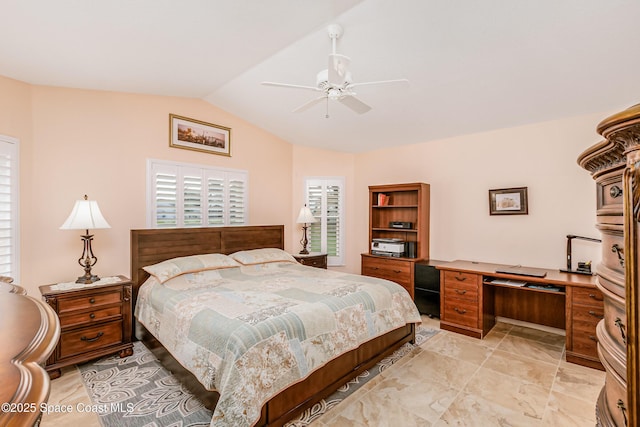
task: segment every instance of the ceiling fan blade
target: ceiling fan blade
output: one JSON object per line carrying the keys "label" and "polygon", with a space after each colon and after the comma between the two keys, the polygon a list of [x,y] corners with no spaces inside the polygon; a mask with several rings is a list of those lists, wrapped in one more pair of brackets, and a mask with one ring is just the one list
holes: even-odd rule
{"label": "ceiling fan blade", "polygon": [[347,81],[348,75],[348,71],[350,63],[350,58],[344,55],[338,54],[329,54],[328,75],[328,79],[329,83],[336,85],[343,85]]}
{"label": "ceiling fan blade", "polygon": [[371,85],[390,84],[394,84],[403,83],[408,84],[410,80],[404,79],[398,79],[394,80],[390,80],[376,81],[366,82],[356,83],[348,85],[348,89],[360,86]]}
{"label": "ceiling fan blade", "polygon": [[260,84],[267,86],[272,86],[290,88],[300,89],[304,89],[316,91],[322,90],[316,87],[302,85],[288,84],[284,83],[268,82],[263,82]]}
{"label": "ceiling fan blade", "polygon": [[341,103],[354,111],[359,114],[363,114],[371,110],[371,107],[360,100],[354,96],[346,96],[337,100]]}
{"label": "ceiling fan blade", "polygon": [[324,95],[317,98],[311,100],[292,111],[294,113],[302,112],[307,110],[313,106],[319,103],[327,98],[327,97],[328,96]]}

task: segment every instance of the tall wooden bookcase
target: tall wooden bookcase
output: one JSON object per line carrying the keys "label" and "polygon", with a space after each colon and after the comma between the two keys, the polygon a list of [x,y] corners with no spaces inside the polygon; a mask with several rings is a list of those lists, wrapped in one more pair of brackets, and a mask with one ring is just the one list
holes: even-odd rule
{"label": "tall wooden bookcase", "polygon": [[[368,243],[369,251],[362,255],[362,274],[392,280],[404,286],[413,298],[414,294],[414,274],[416,262],[429,259],[429,217],[430,185],[425,183],[410,183],[406,184],[397,184],[369,186],[369,239]],[[415,257],[390,257],[371,254],[371,240],[379,238],[391,238],[415,243]],[[397,228],[392,226],[392,222],[411,222],[411,228]]]}

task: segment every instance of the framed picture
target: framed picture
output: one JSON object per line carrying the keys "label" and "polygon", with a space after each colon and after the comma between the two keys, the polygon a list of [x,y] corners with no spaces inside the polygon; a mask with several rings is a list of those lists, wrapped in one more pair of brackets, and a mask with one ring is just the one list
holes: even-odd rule
{"label": "framed picture", "polygon": [[220,155],[231,156],[230,146],[231,142],[231,129],[229,128],[181,116],[170,114],[170,147],[175,147],[211,153]]}
{"label": "framed picture", "polygon": [[527,187],[518,187],[520,188],[497,189],[489,190],[489,197],[490,215],[509,215],[528,214]]}

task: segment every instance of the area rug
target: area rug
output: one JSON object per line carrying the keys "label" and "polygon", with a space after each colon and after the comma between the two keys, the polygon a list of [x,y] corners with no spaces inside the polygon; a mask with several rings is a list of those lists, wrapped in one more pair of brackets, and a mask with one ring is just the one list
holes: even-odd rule
{"label": "area rug", "polygon": [[[171,374],[141,342],[135,342],[133,356],[121,358],[116,355],[103,358],[96,361],[78,366],[86,389],[97,410],[101,424],[105,427],[131,426],[136,427],[186,427],[209,426],[213,414]],[[369,370],[352,379],[327,398],[320,401],[297,418],[286,424],[291,427],[307,426],[371,380],[377,375],[439,332],[419,326],[416,330],[416,344],[407,343]]]}

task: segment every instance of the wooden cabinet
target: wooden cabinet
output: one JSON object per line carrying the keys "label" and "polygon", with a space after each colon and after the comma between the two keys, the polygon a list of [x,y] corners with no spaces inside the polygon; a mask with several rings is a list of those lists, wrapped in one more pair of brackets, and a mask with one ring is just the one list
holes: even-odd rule
{"label": "wooden cabinet", "polygon": [[605,139],[592,146],[579,156],[578,161],[581,166],[590,172],[596,183],[596,227],[602,234],[602,262],[597,268],[597,284],[603,296],[603,318],[597,325],[596,336],[598,343],[598,355],[606,371],[605,384],[598,400],[596,408],[597,424],[603,426],[634,426],[640,423],[640,350],[640,316],[638,312],[640,305],[640,292],[638,278],[639,237],[640,163],[640,103],[604,120],[598,125],[597,130]]}
{"label": "wooden cabinet", "polygon": [[121,357],[132,355],[132,310],[131,305],[132,283],[126,277],[118,276],[107,283],[67,289],[64,285],[51,285],[41,286],[40,290],[45,300],[55,311],[59,318],[61,330],[60,340],[54,352],[47,362],[46,368],[52,378],[58,378],[62,367],[87,361],[97,357],[119,352]]}
{"label": "wooden cabinet", "polygon": [[327,269],[327,254],[317,253],[311,253],[309,254],[293,254],[293,256],[299,263],[304,265],[323,269]]}
{"label": "wooden cabinet", "polygon": [[603,370],[597,356],[597,325],[605,313],[603,293],[596,288],[593,276],[563,273],[557,270],[526,268],[527,273],[536,273],[539,277],[497,272],[518,269],[502,265],[459,260],[436,266],[441,270],[441,328],[480,339],[487,335],[496,323],[496,317],[507,318],[566,330],[566,359],[570,362]]}
{"label": "wooden cabinet", "polygon": [[604,296],[598,289],[570,286],[566,288],[567,307],[566,314],[566,361],[577,363],[599,369],[603,369],[597,354],[597,335],[596,331],[598,323],[604,318]]}
{"label": "wooden cabinet", "polygon": [[[430,185],[425,183],[411,183],[407,184],[378,185],[369,187],[369,228],[368,253],[362,254],[362,264],[361,273],[365,275],[382,278],[394,281],[404,286],[413,298],[414,294],[414,279],[415,263],[429,258],[429,215]],[[401,254],[391,253],[382,255],[372,253],[371,242],[375,239],[393,239],[399,242],[404,242],[404,250]]]}
{"label": "wooden cabinet", "polygon": [[362,254],[362,274],[368,276],[381,278],[393,281],[401,285],[408,291],[412,298],[414,298],[414,260],[387,257],[371,256],[367,254]]}
{"label": "wooden cabinet", "polygon": [[50,381],[42,366],[53,351],[60,335],[60,326],[55,312],[43,302],[27,296],[18,290],[14,292],[7,287],[1,286],[0,291],[0,339],[1,344],[0,351],[0,401],[2,408],[0,415],[0,426],[38,426],[42,407],[48,398],[50,390]]}

